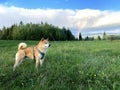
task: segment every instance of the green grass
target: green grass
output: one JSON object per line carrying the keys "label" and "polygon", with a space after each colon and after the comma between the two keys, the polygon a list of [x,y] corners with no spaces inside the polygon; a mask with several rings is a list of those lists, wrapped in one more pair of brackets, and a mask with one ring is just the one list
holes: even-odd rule
{"label": "green grass", "polygon": [[[40,66],[38,72],[35,67],[35,62],[29,59],[27,59],[17,68],[15,72],[12,71],[12,70],[14,63],[14,58],[15,54],[17,51],[17,47],[20,41],[7,41],[1,40],[0,43],[0,90],[119,90],[120,88],[120,41],[81,41],[83,42],[75,41],[68,41],[54,42],[56,41],[51,42],[52,46],[49,49],[46,56],[44,64],[41,68]],[[32,46],[37,44],[39,42],[37,41],[24,41],[29,45],[27,46]]]}

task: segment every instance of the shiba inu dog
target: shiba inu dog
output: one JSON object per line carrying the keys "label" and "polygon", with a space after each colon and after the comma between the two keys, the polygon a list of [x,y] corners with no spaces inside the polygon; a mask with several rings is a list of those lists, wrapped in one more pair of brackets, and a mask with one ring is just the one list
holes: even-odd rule
{"label": "shiba inu dog", "polygon": [[13,71],[15,71],[16,67],[19,66],[20,63],[27,57],[31,59],[35,59],[36,61],[36,66],[34,67],[38,68],[39,63],[41,66],[43,64],[47,49],[48,49],[49,46],[50,48],[49,40],[47,39],[42,38],[38,44],[37,46],[33,47],[27,47],[27,44],[25,43],[20,43],[18,46],[18,52],[16,54],[15,59],[15,63],[13,67]]}

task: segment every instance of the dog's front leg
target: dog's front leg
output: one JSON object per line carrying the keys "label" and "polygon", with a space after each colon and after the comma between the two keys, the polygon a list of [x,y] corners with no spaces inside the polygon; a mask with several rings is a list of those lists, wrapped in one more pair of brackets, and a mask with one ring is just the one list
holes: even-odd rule
{"label": "dog's front leg", "polygon": [[44,61],[44,59],[40,59],[40,63],[41,67]]}
{"label": "dog's front leg", "polygon": [[37,57],[36,62],[36,68],[37,70],[40,62],[40,61]]}

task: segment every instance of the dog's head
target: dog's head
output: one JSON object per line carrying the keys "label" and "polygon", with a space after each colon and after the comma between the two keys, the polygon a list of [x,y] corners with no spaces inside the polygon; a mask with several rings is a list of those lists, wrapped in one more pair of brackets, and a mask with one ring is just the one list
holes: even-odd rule
{"label": "dog's head", "polygon": [[46,49],[50,47],[52,45],[49,43],[49,39],[48,38],[46,39],[42,38],[40,41],[40,43],[44,49]]}

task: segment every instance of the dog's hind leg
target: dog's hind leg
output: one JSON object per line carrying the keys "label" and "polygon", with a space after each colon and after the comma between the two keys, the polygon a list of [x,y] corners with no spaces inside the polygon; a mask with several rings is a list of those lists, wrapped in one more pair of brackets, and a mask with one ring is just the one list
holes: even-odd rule
{"label": "dog's hind leg", "polygon": [[16,52],[15,63],[13,67],[13,71],[15,71],[16,67],[20,65],[20,62],[21,64],[24,58],[24,56],[20,56],[20,55],[21,54],[17,53]]}

